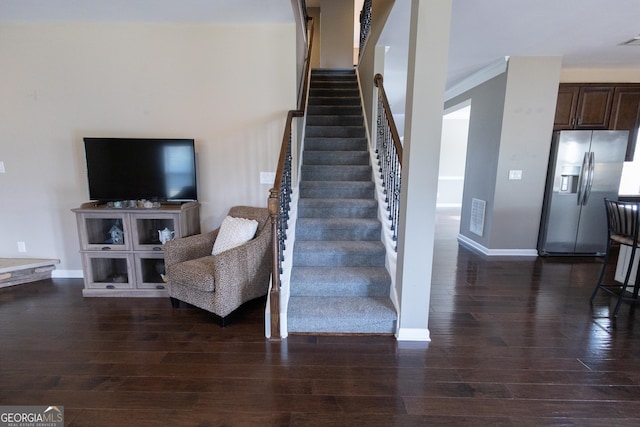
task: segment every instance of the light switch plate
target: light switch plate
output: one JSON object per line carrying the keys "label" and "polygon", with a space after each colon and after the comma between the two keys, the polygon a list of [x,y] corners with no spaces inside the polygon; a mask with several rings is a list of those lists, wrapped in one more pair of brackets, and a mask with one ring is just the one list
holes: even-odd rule
{"label": "light switch plate", "polygon": [[509,170],[509,180],[521,180],[522,178],[522,170]]}
{"label": "light switch plate", "polygon": [[0,173],[5,173],[5,169],[4,162],[2,161],[0,161]]}

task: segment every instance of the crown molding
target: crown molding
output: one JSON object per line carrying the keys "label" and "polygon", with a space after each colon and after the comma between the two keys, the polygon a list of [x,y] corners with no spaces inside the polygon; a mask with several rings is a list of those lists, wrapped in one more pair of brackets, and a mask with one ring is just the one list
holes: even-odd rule
{"label": "crown molding", "polygon": [[445,91],[445,102],[468,91],[469,90],[505,72],[506,72],[509,58],[510,57],[506,56],[487,65]]}

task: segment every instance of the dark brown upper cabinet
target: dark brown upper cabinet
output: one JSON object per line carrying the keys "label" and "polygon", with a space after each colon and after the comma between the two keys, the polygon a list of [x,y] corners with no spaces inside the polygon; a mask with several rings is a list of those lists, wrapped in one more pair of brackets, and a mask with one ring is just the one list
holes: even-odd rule
{"label": "dark brown upper cabinet", "polygon": [[575,114],[578,100],[579,90],[579,86],[567,85],[560,84],[558,92],[557,101],[554,124],[554,130],[564,130],[573,129],[574,127]]}
{"label": "dark brown upper cabinet", "polygon": [[626,86],[620,86],[615,88],[610,119],[609,129],[614,130],[629,130],[629,142],[627,146],[626,161],[632,161],[634,155],[635,147],[638,135],[638,129],[640,125],[640,85],[630,85]]}
{"label": "dark brown upper cabinet", "polygon": [[558,98],[555,117],[554,130],[579,129],[608,129],[609,121],[613,99],[614,90],[614,86],[598,85],[586,85],[560,84],[559,89]]}

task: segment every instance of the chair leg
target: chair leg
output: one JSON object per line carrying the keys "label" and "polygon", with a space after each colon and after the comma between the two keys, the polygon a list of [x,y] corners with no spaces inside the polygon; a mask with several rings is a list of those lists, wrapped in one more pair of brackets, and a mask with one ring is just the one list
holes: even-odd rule
{"label": "chair leg", "polygon": [[180,300],[177,299],[173,297],[170,297],[171,304],[173,308],[179,308],[180,306]]}
{"label": "chair leg", "polygon": [[616,305],[612,314],[612,317],[617,317],[619,309],[623,300],[625,291],[625,288],[623,287],[618,298]]}
{"label": "chair leg", "polygon": [[590,303],[592,303],[598,292],[603,283],[609,258],[609,248],[608,246],[605,255],[603,259],[603,265],[596,285],[594,289],[590,298]]}
{"label": "chair leg", "polygon": [[224,328],[229,324],[230,316],[226,316],[224,317],[219,317],[219,323],[222,328]]}

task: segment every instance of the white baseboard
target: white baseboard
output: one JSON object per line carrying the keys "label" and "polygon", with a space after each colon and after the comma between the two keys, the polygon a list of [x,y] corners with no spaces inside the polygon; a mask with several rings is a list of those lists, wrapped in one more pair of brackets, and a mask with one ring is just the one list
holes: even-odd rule
{"label": "white baseboard", "polygon": [[51,277],[54,278],[84,278],[83,271],[84,270],[61,270],[57,269],[52,271]]}
{"label": "white baseboard", "polygon": [[418,341],[431,342],[429,329],[408,328],[400,328],[395,338],[399,341]]}
{"label": "white baseboard", "polygon": [[460,243],[470,249],[487,256],[502,256],[525,257],[537,257],[538,253],[536,249],[489,249],[469,238],[463,235],[459,234],[457,238]]}

